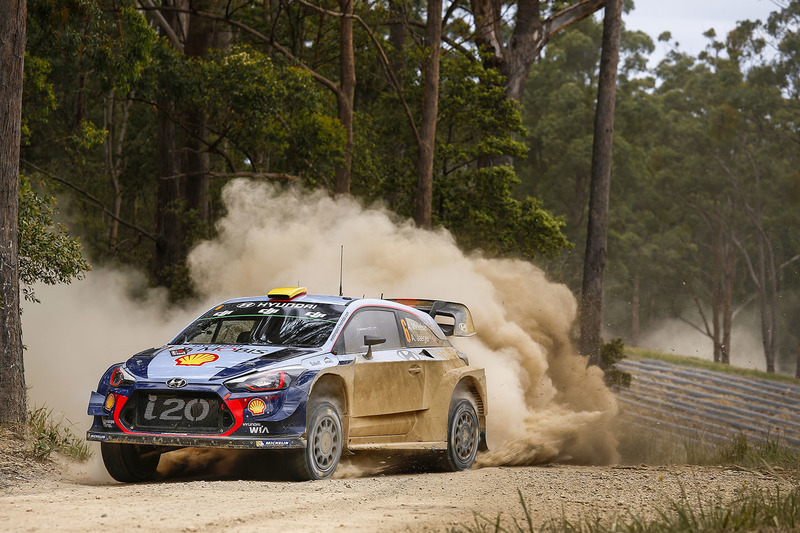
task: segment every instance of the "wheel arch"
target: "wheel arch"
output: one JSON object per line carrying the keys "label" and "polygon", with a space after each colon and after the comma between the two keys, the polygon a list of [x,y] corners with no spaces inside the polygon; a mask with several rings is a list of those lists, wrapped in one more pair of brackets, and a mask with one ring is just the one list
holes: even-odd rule
{"label": "wheel arch", "polygon": [[[349,433],[349,406],[346,382],[345,378],[340,375],[332,373],[322,373],[314,381],[309,391],[309,404],[313,401],[329,401],[337,407],[341,418],[344,441],[346,444]],[[310,410],[307,406],[306,411],[306,418]]]}
{"label": "wheel arch", "polygon": [[487,401],[487,393],[485,375],[483,369],[475,369],[475,371],[467,372],[460,375],[451,393],[450,406],[459,399],[464,398],[470,399],[475,407],[478,417],[480,429],[480,440],[479,451],[484,451],[488,450],[486,439],[487,417],[488,408]]}

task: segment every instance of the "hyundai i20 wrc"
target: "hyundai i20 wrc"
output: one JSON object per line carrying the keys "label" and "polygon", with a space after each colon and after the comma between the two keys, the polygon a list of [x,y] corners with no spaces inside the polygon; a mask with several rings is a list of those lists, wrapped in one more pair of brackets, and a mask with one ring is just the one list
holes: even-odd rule
{"label": "hyundai i20 wrc", "polygon": [[124,482],[144,481],[154,477],[161,455],[185,447],[207,447],[285,450],[293,477],[303,480],[324,479],[334,474],[342,454],[366,450],[418,450],[439,454],[445,468],[455,471],[471,468],[479,449],[486,449],[486,384],[484,370],[469,365],[467,357],[452,346],[447,336],[469,336],[476,332],[468,309],[459,303],[429,300],[391,300],[308,295],[305,287],[276,288],[266,296],[232,299],[207,311],[164,346],[140,352],[123,363],[112,365],[104,374],[91,396],[87,413],[95,418],[86,440],[100,442],[103,461],[112,478]]}

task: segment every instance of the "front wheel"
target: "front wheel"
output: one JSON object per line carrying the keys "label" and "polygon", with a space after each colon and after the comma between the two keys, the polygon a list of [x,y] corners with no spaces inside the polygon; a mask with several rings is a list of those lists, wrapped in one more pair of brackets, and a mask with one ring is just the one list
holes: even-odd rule
{"label": "front wheel", "polygon": [[468,399],[461,399],[452,404],[448,418],[447,461],[447,467],[452,471],[459,471],[468,469],[472,466],[478,450],[480,438],[480,430],[478,418],[474,405]]}
{"label": "front wheel", "polygon": [[297,452],[294,461],[294,477],[299,480],[316,480],[325,479],[331,476],[337,467],[342,453],[343,445],[343,435],[341,419],[336,407],[328,402],[320,402],[313,406],[308,417],[307,428],[307,445],[305,449]]}
{"label": "front wheel", "polygon": [[150,480],[155,473],[160,459],[160,454],[156,451],[151,450],[149,446],[142,446],[131,444],[101,442],[101,453],[104,464],[111,477],[120,482],[140,482]]}

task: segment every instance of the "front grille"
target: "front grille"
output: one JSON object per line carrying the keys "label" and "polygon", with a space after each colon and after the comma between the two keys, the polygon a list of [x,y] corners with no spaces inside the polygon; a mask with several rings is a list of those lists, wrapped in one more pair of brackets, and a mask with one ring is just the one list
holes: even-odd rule
{"label": "front grille", "polygon": [[145,432],[204,434],[220,434],[234,425],[234,418],[227,407],[216,394],[191,391],[151,391],[141,390],[134,393],[121,412],[121,421],[131,430]]}

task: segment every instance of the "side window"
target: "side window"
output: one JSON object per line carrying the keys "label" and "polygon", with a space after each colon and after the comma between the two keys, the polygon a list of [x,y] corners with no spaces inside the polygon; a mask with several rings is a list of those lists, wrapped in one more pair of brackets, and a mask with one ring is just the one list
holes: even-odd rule
{"label": "side window", "polygon": [[400,324],[402,333],[407,346],[414,348],[444,346],[443,341],[439,339],[431,329],[416,317],[404,311],[399,311]]}
{"label": "side window", "polygon": [[368,335],[387,339],[385,343],[376,346],[372,349],[380,350],[400,348],[402,345],[394,312],[390,310],[367,309],[355,313],[350,319],[343,332],[344,344],[344,352],[349,353],[359,353],[367,351],[367,347],[364,343],[364,336]]}

